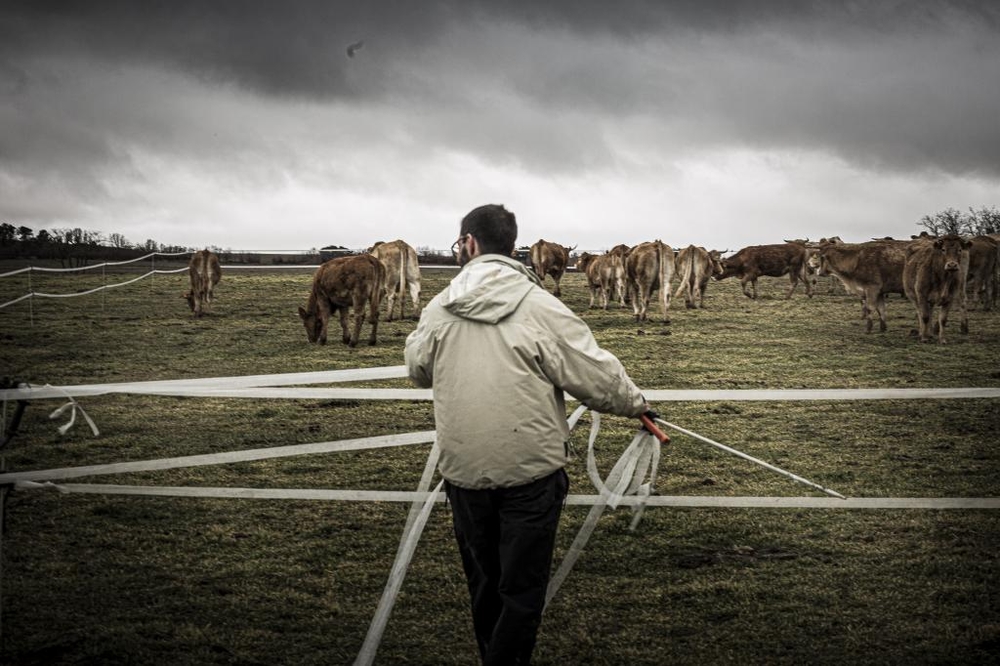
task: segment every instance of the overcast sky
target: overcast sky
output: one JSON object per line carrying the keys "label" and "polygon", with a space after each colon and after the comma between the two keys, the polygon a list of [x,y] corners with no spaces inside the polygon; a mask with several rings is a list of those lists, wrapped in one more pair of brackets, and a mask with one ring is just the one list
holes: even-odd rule
{"label": "overcast sky", "polygon": [[[366,2],[208,2],[5,1],[0,8],[0,220],[36,229],[74,227],[176,245],[265,250],[307,249],[331,244],[360,247],[400,237],[416,247],[448,248],[464,213],[482,203],[503,203],[518,216],[520,245],[543,238],[594,251],[659,238],[678,248],[691,243],[719,249],[840,234],[846,241],[917,233],[922,215],[1000,205],[1000,2],[978,2],[700,2],[576,0],[563,2]],[[349,58],[346,47],[360,40],[364,45]]]}

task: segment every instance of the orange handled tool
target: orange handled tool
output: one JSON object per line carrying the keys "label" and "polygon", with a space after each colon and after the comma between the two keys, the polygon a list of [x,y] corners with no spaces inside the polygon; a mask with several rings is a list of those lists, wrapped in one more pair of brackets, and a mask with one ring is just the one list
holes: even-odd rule
{"label": "orange handled tool", "polygon": [[646,429],[658,439],[661,444],[666,444],[670,442],[669,436],[661,430],[658,427],[651,418],[650,418],[644,414],[639,417]]}

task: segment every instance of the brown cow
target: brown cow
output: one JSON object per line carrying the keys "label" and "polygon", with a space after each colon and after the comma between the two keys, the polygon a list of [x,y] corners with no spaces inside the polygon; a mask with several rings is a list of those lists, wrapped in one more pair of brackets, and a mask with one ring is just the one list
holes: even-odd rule
{"label": "brown cow", "polygon": [[702,247],[690,245],[680,251],[676,258],[677,272],[680,279],[680,284],[674,296],[676,298],[683,294],[687,308],[691,309],[703,307],[704,292],[711,277],[721,276],[723,270],[721,259],[721,254],[726,251],[709,251]]}
{"label": "brown cow", "polygon": [[569,249],[558,244],[541,239],[530,247],[530,255],[531,263],[539,279],[544,283],[545,275],[551,275],[555,283],[553,294],[557,297],[561,297],[560,281],[569,263]]}
{"label": "brown cow", "polygon": [[[310,343],[326,344],[328,321],[333,312],[339,311],[343,342],[351,347],[356,346],[366,314],[365,309],[367,304],[372,326],[369,344],[375,345],[379,318],[379,309],[381,294],[384,288],[385,269],[380,261],[370,254],[362,254],[331,259],[320,266],[314,275],[313,284],[306,308],[299,307],[299,315],[303,322]],[[354,311],[354,333],[348,334],[348,318],[351,307]]]}
{"label": "brown cow", "polygon": [[[718,281],[733,276],[740,278],[743,294],[752,299],[757,299],[757,280],[760,276],[779,277],[789,274],[791,285],[785,296],[789,299],[800,281],[804,282],[807,295],[812,297],[812,286],[809,279],[807,266],[808,252],[805,246],[790,242],[782,244],[751,246],[743,248],[731,257],[722,260],[723,272],[715,277]],[[752,295],[747,289],[747,282],[752,286]]]}
{"label": "brown cow", "polygon": [[190,290],[183,295],[196,318],[202,315],[204,307],[213,301],[215,287],[221,279],[221,266],[217,255],[209,250],[205,249],[194,253],[189,262]]}
{"label": "brown cow", "polygon": [[631,249],[625,261],[625,271],[636,321],[646,321],[649,301],[654,290],[660,289],[664,320],[666,320],[671,298],[670,280],[674,272],[675,261],[673,249],[668,245],[658,240],[642,243]]}
{"label": "brown cow", "polygon": [[968,263],[968,252],[972,242],[953,235],[938,238],[932,242],[913,244],[909,249],[903,273],[903,281],[906,295],[916,307],[920,341],[928,341],[930,337],[930,321],[934,307],[938,305],[938,320],[934,327],[938,334],[938,341],[942,344],[946,342],[944,332],[950,308],[955,301],[959,304],[961,311],[961,333],[968,333],[968,323],[964,303],[964,290],[966,281],[963,272]]}
{"label": "brown cow", "polygon": [[405,295],[408,289],[414,310],[413,317],[419,318],[421,281],[417,252],[402,239],[386,243],[378,241],[368,252],[380,260],[385,268],[385,281],[388,321],[393,321],[396,298],[398,294],[400,309],[400,319],[404,318]]}
{"label": "brown cow", "polygon": [[885,296],[890,293],[904,293],[902,275],[908,249],[913,244],[909,241],[871,241],[859,244],[838,243],[821,245],[818,254],[810,258],[811,265],[815,266],[818,275],[832,274],[839,278],[849,293],[857,294],[862,300],[862,318],[866,320],[866,332],[871,332],[873,325],[871,310],[873,303],[880,320],[880,331],[886,331],[886,307]]}

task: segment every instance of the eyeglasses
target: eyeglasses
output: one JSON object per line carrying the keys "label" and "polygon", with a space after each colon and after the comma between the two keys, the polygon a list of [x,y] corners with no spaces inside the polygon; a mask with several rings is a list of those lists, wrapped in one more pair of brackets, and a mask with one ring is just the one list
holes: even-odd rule
{"label": "eyeglasses", "polygon": [[464,245],[468,233],[459,237],[451,247],[451,251],[454,256],[458,257],[460,252],[461,247]]}

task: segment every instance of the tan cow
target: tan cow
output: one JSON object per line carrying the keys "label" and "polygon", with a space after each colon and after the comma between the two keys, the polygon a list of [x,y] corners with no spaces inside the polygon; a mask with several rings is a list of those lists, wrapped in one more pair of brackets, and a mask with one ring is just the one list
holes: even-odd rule
{"label": "tan cow", "polygon": [[678,253],[675,261],[680,283],[673,297],[677,298],[684,294],[686,307],[690,309],[703,307],[704,293],[710,278],[721,276],[723,269],[721,259],[721,254],[726,251],[709,251],[702,247],[690,245]]}
{"label": "tan cow", "polygon": [[577,270],[585,274],[590,292],[590,299],[589,308],[593,308],[597,294],[600,294],[601,307],[606,310],[610,301],[617,294],[620,303],[624,308],[624,270],[620,256],[608,253],[600,255],[594,255],[584,252],[579,257],[576,264]]}
{"label": "tan cow", "polygon": [[995,301],[995,283],[998,266],[998,256],[1000,256],[1000,242],[987,235],[970,238],[967,279],[969,290],[969,304],[981,303],[983,310],[991,310]]}
{"label": "tan cow", "polygon": [[859,244],[838,243],[821,245],[819,252],[809,260],[816,267],[818,276],[833,274],[840,279],[849,293],[857,294],[862,299],[862,317],[866,322],[866,332],[871,332],[873,325],[871,310],[873,306],[879,317],[881,331],[886,331],[886,295],[892,293],[904,293],[902,275],[909,247],[915,243],[909,241],[872,241]]}
{"label": "tan cow", "polygon": [[561,297],[560,281],[569,263],[569,249],[558,244],[540,239],[530,248],[530,255],[531,263],[539,279],[544,283],[545,275],[551,275],[555,284],[553,295]]}
{"label": "tan cow", "polygon": [[[738,251],[735,255],[722,260],[723,272],[715,278],[719,280],[734,276],[740,279],[743,293],[749,298],[757,299],[757,280],[760,276],[779,277],[788,274],[791,284],[785,296],[789,299],[800,281],[804,282],[807,296],[812,297],[812,287],[807,266],[809,252],[806,246],[791,242],[781,244],[749,246]],[[752,293],[747,290],[748,282],[752,288]]]}
{"label": "tan cow", "polygon": [[388,321],[393,320],[396,299],[398,294],[400,319],[404,318],[405,295],[408,290],[414,311],[412,316],[419,319],[421,279],[417,252],[403,240],[396,240],[391,242],[377,242],[368,252],[380,260],[385,268],[385,281]]}
{"label": "tan cow", "polygon": [[928,341],[930,337],[930,323],[934,306],[938,307],[938,320],[934,326],[941,344],[946,343],[944,331],[950,309],[956,301],[961,309],[961,333],[968,333],[968,324],[964,301],[964,291],[966,280],[963,272],[968,264],[968,254],[971,242],[958,236],[951,235],[938,238],[932,242],[914,244],[909,248],[903,273],[903,282],[906,295],[916,307],[920,341]]}
{"label": "tan cow", "polygon": [[190,290],[182,295],[187,301],[190,309],[197,318],[203,314],[203,309],[213,301],[215,287],[221,279],[221,266],[217,255],[209,250],[205,249],[194,253],[189,262]]}
{"label": "tan cow", "polygon": [[657,239],[656,241],[641,243],[630,250],[625,262],[625,271],[636,321],[646,321],[649,302],[652,294],[656,289],[660,289],[664,321],[667,320],[671,294],[670,282],[675,266],[674,252],[670,246]]}
{"label": "tan cow", "polygon": [[[365,309],[367,305],[372,326],[369,344],[375,345],[379,318],[379,309],[381,294],[384,288],[385,270],[381,262],[369,253],[331,259],[320,266],[314,275],[312,288],[306,308],[299,307],[299,315],[303,322],[310,343],[326,344],[328,321],[332,313],[339,311],[343,342],[351,347],[356,346],[366,316]],[[351,307],[354,311],[354,325],[352,334],[348,332],[348,318]]]}

